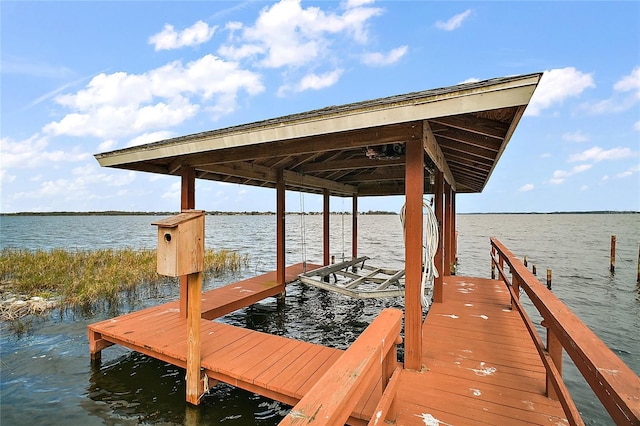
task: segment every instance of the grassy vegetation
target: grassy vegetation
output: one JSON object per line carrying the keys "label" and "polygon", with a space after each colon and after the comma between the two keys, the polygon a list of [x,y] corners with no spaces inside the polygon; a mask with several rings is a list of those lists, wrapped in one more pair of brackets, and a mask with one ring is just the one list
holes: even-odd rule
{"label": "grassy vegetation", "polygon": [[[47,251],[35,251],[4,249],[0,253],[0,284],[3,293],[33,297],[41,297],[46,299],[59,298],[61,304],[66,307],[80,307],[100,302],[117,303],[122,294],[132,294],[141,286],[154,286],[168,279],[156,274],[156,250],[139,250],[126,248],[124,249],[104,249],[88,251],[73,251],[58,249]],[[212,272],[235,271],[248,264],[248,256],[224,250],[217,251],[207,250],[205,254],[205,275]]]}

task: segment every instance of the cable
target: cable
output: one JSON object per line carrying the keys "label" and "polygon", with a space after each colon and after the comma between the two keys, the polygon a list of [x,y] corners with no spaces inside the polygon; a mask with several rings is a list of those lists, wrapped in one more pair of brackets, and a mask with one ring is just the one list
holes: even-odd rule
{"label": "cable", "polygon": [[[434,262],[434,258],[438,247],[439,230],[437,218],[429,205],[423,200],[423,209],[426,208],[427,214],[423,216],[424,239],[423,248],[423,271],[421,283],[421,302],[423,307],[428,308],[431,302],[435,278],[440,276]],[[400,213],[400,218],[403,228],[403,235],[406,245],[406,237],[405,214],[406,204],[402,206]]]}
{"label": "cable", "polygon": [[306,272],[306,262],[307,258],[306,251],[306,234],[305,236],[306,231],[305,218],[304,197],[304,194],[301,190],[300,195],[300,217],[301,239],[301,252],[303,268],[303,272]]}

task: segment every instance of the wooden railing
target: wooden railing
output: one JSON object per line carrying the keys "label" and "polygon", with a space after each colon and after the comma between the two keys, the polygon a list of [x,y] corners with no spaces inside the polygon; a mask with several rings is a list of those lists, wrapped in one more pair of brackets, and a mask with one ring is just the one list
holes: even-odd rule
{"label": "wooden railing", "polygon": [[327,373],[325,373],[282,421],[279,425],[340,425],[345,424],[363,395],[373,387],[381,379],[383,392],[370,424],[384,424],[385,419],[393,420],[395,416],[394,400],[399,371],[396,346],[401,343],[400,336],[402,312],[396,309],[386,308],[378,316],[345,352],[340,357]]}
{"label": "wooden railing", "polygon": [[[523,319],[536,346],[545,367],[547,376],[547,395],[561,403],[570,424],[575,425],[584,424],[576,407],[562,379],[562,354],[564,349],[617,425],[627,424],[640,425],[640,380],[636,374],[609,349],[576,315],[535,277],[516,256],[495,238],[491,238],[491,249],[492,265],[497,266],[500,277],[505,283],[511,295],[512,309],[517,309]],[[542,325],[547,329],[547,345],[543,344],[541,338],[520,302],[520,288],[528,296],[543,319]],[[510,280],[504,268],[505,263],[509,266]]]}

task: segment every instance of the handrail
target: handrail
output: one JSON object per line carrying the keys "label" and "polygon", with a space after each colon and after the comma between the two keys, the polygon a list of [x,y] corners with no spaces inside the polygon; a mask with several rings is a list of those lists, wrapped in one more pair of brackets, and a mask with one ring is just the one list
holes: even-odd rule
{"label": "handrail", "polygon": [[306,394],[282,421],[279,425],[301,425],[312,424],[316,426],[345,424],[364,392],[381,378],[383,392],[397,367],[396,345],[399,341],[401,327],[402,313],[399,309],[386,308],[379,315]]}
{"label": "handrail", "polygon": [[[568,391],[563,390],[564,384],[559,374],[561,358],[553,362],[551,342],[556,340],[571,358],[578,369],[616,424],[640,424],[640,378],[614,353],[561,301],[536,278],[523,264],[520,260],[495,238],[491,238],[492,252],[497,254],[497,258],[492,254],[492,265],[497,265],[502,279],[510,291],[513,305],[526,316],[520,304],[518,287],[522,288],[544,320],[543,325],[547,327],[548,343],[541,356],[547,370],[547,376],[554,388],[570,422],[575,421],[577,425],[582,421],[571,406],[573,402],[568,397]],[[527,324],[529,331],[537,346],[542,347],[542,341],[531,324]],[[503,269],[504,262],[508,265],[512,276],[510,283]]]}

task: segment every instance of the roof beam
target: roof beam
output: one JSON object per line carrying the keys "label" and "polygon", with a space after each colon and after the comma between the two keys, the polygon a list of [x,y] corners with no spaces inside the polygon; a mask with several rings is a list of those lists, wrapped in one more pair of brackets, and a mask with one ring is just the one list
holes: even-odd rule
{"label": "roof beam", "polygon": [[405,180],[405,172],[404,167],[395,167],[393,168],[385,168],[366,170],[361,170],[350,173],[338,179],[342,182],[355,182],[376,181],[399,180]]}
{"label": "roof beam", "polygon": [[440,136],[439,135],[440,143],[442,147],[442,151],[447,153],[447,155],[457,155],[454,153],[458,152],[464,154],[470,155],[484,159],[489,161],[493,163],[497,154],[497,151],[489,150],[485,148],[482,148],[471,145],[467,145],[457,142],[449,140]]}
{"label": "roof beam", "polygon": [[457,191],[456,182],[437,141],[432,131],[428,120],[423,120],[423,127],[422,136],[424,149],[435,165],[439,170],[443,172],[445,179],[453,189],[455,191]]}
{"label": "roof beam", "polygon": [[435,131],[434,133],[437,139],[447,139],[452,141],[485,149],[497,152],[500,150],[503,141],[465,131],[454,129],[450,129],[446,131]]}
{"label": "roof beam", "polygon": [[449,116],[430,119],[430,121],[450,127],[502,140],[505,136],[508,130],[508,124],[498,121],[480,117],[473,115],[459,115],[455,116]]}
{"label": "roof beam", "polygon": [[308,175],[304,175],[299,173],[287,170],[283,170],[284,179],[286,184],[306,188],[325,188],[329,190],[331,194],[352,195],[358,193],[358,188],[355,186],[341,183]]}
{"label": "roof beam", "polygon": [[282,140],[276,143],[268,143],[239,146],[232,149],[224,149],[188,155],[182,165],[197,167],[206,164],[215,164],[238,161],[245,161],[278,156],[288,156],[321,152],[335,151],[381,144],[395,143],[421,137],[421,132],[416,122],[409,122],[380,127],[376,127],[295,139]]}
{"label": "roof beam", "polygon": [[405,162],[404,158],[393,160],[377,160],[364,157],[359,159],[338,160],[334,161],[309,163],[305,164],[298,168],[298,171],[303,172],[319,172],[336,171],[351,170],[367,168],[373,168],[395,166],[404,166]]}
{"label": "roof beam", "polygon": [[[277,169],[244,162],[237,162],[224,165],[207,165],[198,167],[198,170],[220,175],[259,181],[274,184],[277,182]],[[287,170],[283,170],[284,179],[286,184],[298,187],[309,188],[329,189],[333,193],[337,193],[347,195],[355,194],[358,192],[357,187],[332,181]]]}

